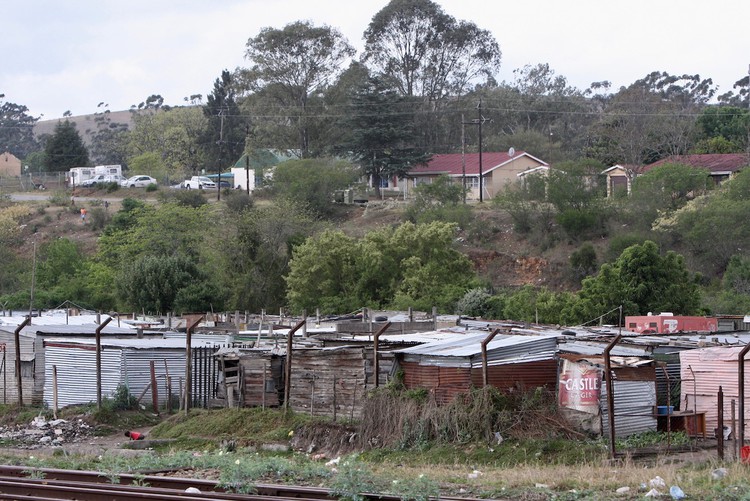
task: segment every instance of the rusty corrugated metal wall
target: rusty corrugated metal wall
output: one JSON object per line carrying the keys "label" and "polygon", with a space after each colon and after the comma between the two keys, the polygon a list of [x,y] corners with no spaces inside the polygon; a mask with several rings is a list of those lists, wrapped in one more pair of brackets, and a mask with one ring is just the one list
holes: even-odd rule
{"label": "rusty corrugated metal wall", "polygon": [[457,395],[468,392],[471,388],[471,369],[467,367],[450,367],[421,365],[417,362],[408,362],[402,361],[400,365],[404,373],[404,383],[407,389],[424,388],[432,392],[437,403],[442,404],[450,403]]}
{"label": "rusty corrugated metal wall", "polygon": [[[515,389],[531,389],[542,387],[552,390],[556,388],[557,382],[558,362],[553,359],[541,361],[488,366],[488,383],[504,392],[511,391]],[[472,368],[471,381],[474,386],[481,388],[483,384],[481,368]]]}

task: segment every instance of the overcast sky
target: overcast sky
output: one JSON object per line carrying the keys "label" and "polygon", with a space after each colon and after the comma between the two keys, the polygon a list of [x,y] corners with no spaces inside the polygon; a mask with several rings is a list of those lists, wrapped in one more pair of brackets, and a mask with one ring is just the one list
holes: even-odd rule
{"label": "overcast sky", "polygon": [[[339,29],[360,52],[363,46],[362,35],[374,15],[387,4],[385,0],[2,0],[0,94],[5,94],[4,101],[27,106],[31,115],[46,120],[60,117],[68,110],[77,115],[99,112],[98,103],[105,102],[111,111],[125,110],[159,93],[170,106],[184,104],[184,97],[196,94],[208,95],[222,70],[248,65],[244,57],[245,43],[264,27],[280,28],[296,20],[309,20],[317,25],[326,24]],[[571,85],[585,90],[594,81],[610,80],[615,88],[632,83],[653,71],[665,71],[671,74],[697,74],[718,84],[720,93],[732,90],[732,84],[749,73],[750,54],[750,0],[677,0],[629,0],[618,2],[603,0],[437,0],[445,12],[461,20],[468,20],[493,33],[502,51],[502,67],[498,80],[512,81],[514,70],[527,64],[548,63],[557,74],[565,76]]]}

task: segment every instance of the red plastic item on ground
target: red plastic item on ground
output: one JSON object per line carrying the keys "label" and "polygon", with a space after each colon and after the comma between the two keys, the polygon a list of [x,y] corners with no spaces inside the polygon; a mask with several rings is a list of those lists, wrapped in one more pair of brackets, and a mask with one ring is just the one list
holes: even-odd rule
{"label": "red plastic item on ground", "polygon": [[750,446],[743,446],[740,451],[741,461],[743,463],[750,463]]}

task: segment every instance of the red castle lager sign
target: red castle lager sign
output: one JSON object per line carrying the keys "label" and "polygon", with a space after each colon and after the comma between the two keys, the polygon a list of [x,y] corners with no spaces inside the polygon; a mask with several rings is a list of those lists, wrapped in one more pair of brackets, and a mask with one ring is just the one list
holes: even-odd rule
{"label": "red castle lager sign", "polygon": [[601,393],[601,383],[602,379],[600,370],[587,364],[581,364],[564,360],[563,367],[559,380],[559,389],[558,393],[560,406],[593,414],[599,414],[599,404]]}

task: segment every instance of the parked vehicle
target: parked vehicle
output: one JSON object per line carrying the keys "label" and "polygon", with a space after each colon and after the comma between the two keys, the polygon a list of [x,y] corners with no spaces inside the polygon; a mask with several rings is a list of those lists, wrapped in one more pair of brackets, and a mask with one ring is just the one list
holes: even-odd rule
{"label": "parked vehicle", "polygon": [[193,176],[190,180],[186,180],[183,184],[185,189],[209,189],[216,188],[216,183],[209,178],[205,176]]}
{"label": "parked vehicle", "polygon": [[93,178],[84,180],[80,184],[81,187],[91,187],[102,184],[115,183],[121,184],[125,179],[124,177],[118,174],[97,174]]}
{"label": "parked vehicle", "polygon": [[139,188],[148,186],[152,184],[157,185],[157,180],[149,176],[143,175],[136,175],[138,176],[133,176],[121,182],[121,186],[133,188],[137,187]]}

